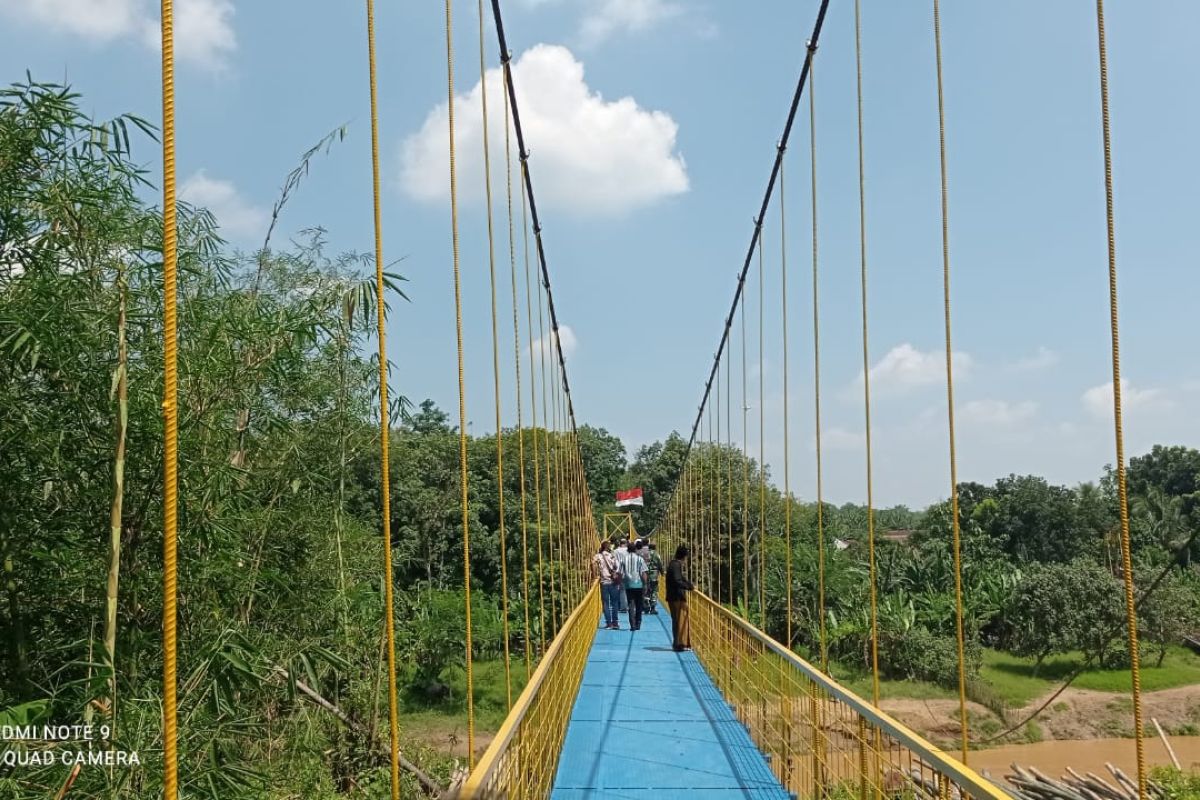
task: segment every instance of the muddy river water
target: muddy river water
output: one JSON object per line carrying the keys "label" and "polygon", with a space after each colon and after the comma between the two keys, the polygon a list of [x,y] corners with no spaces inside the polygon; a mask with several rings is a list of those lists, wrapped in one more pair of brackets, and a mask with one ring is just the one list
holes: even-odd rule
{"label": "muddy river water", "polygon": [[[1008,771],[1010,764],[1035,767],[1050,776],[1057,778],[1064,774],[1068,766],[1083,774],[1089,770],[1108,779],[1109,775],[1104,763],[1112,763],[1133,777],[1136,772],[1134,741],[1130,739],[1113,738],[1081,741],[1051,740],[1031,744],[1009,745],[970,752],[970,766],[977,770],[987,770],[993,778],[999,778]],[[1200,768],[1200,736],[1171,736],[1170,742],[1183,767]],[[1170,765],[1170,760],[1162,741],[1155,737],[1146,737],[1145,742],[1147,763],[1151,766]]]}

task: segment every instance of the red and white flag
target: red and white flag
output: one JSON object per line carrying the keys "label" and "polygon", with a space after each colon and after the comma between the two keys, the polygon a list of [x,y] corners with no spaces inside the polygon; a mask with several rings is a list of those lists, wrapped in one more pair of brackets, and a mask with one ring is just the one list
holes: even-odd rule
{"label": "red and white flag", "polygon": [[631,506],[643,506],[642,488],[634,488],[626,491],[618,491],[616,494],[616,507]]}

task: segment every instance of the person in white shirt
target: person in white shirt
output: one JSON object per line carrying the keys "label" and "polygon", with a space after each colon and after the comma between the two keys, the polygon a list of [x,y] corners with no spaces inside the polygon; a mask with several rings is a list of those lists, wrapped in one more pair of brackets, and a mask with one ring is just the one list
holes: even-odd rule
{"label": "person in white shirt", "polygon": [[[618,542],[613,554],[623,569],[626,565],[626,560],[629,556],[628,545],[628,541],[622,540]],[[624,590],[619,592],[619,613],[623,614],[627,613],[627,596]]]}
{"label": "person in white shirt", "polygon": [[625,592],[627,599],[629,622],[631,631],[635,631],[640,629],[643,610],[643,599],[647,578],[647,566],[638,549],[626,550],[625,560],[622,564]]}
{"label": "person in white shirt", "polygon": [[593,569],[600,586],[605,620],[605,628],[619,630],[618,611],[619,597],[624,591],[619,564],[611,549],[611,543],[606,540],[601,542],[599,551],[593,558]]}

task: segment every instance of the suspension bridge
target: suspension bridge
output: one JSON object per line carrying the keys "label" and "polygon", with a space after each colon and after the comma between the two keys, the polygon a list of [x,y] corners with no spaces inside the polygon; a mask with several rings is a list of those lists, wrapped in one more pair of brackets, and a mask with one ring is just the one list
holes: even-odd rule
{"label": "suspension bridge", "polygon": [[[666,609],[635,633],[602,629],[600,593],[590,567],[599,540],[580,446],[533,175],[499,0],[491,0],[491,27],[479,0],[479,62],[482,92],[496,428],[501,428],[499,295],[511,294],[521,506],[521,530],[505,530],[501,493],[500,541],[505,660],[511,712],[490,745],[476,757],[470,589],[473,545],[468,499],[462,281],[459,263],[452,2],[446,0],[446,54],[460,436],[469,774],[456,789],[463,798],[744,798],[829,797],[999,800],[1014,794],[969,768],[971,740],[966,707],[959,517],[957,507],[946,140],[939,3],[933,0],[929,45],[936,55],[940,152],[949,481],[957,606],[960,747],[946,753],[880,710],[872,484],[867,233],[864,168],[862,2],[815,3],[815,19],[746,253],[666,512],[649,534],[667,557],[683,544],[692,550],[687,570],[695,587],[686,603],[694,650],[673,650]],[[829,6],[853,16],[853,39],[823,46],[853,47],[857,68],[859,218],[871,644],[874,677],[871,698],[860,697],[830,677],[824,623],[824,572],[815,597],[793,597],[791,502],[779,532],[747,514],[765,491],[765,472],[741,475],[741,502],[735,502],[732,460],[723,456],[750,440],[747,398],[748,298],[756,287],[759,361],[759,465],[767,436],[780,435],[784,448],[782,492],[792,497],[788,450],[788,319],[785,182],[787,147],[806,98],[810,132],[813,306],[811,310],[816,456],[817,546],[823,571],[819,271],[815,65]],[[176,630],[177,451],[174,52],[172,2],[163,0],[165,397],[164,797],[178,797]],[[401,763],[392,587],[389,493],[389,412],[379,177],[374,4],[367,0],[379,340],[382,515],[392,797],[399,797]],[[1104,4],[1096,2],[1103,160],[1096,177],[1106,187],[1117,479],[1132,673],[1139,792],[1145,798],[1146,784],[1124,464]],[[762,406],[764,240],[777,212],[780,260],[784,403],[780,431],[767,431]],[[493,26],[503,78],[504,131],[509,288],[501,283],[494,212],[484,33]],[[802,602],[816,609],[820,645],[811,664],[793,651],[793,608]],[[768,532],[786,542],[784,597],[768,597],[763,573]],[[765,632],[768,607],[786,611],[782,642]],[[508,564],[506,537],[521,537],[522,564]],[[497,477],[515,462],[497,436]],[[512,673],[524,669],[528,681],[513,698]],[[524,616],[509,614],[509,591],[520,596]],[[525,341],[521,337],[520,261],[523,265]],[[741,411],[741,437],[735,441],[734,407]],[[511,641],[523,641],[523,653],[510,652]],[[553,347],[535,346],[534,317],[540,339]]]}

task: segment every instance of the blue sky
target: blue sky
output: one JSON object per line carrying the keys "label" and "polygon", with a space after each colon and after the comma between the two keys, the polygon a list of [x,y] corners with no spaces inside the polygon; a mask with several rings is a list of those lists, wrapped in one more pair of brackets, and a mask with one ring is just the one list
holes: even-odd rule
{"label": "blue sky", "polygon": [[[650,0],[509,0],[504,4],[557,304],[574,337],[568,364],[579,420],[606,427],[632,448],[690,426],[744,254],[817,3]],[[1010,472],[1036,472],[1062,484],[1094,479],[1112,458],[1105,238],[1094,3],[1015,0],[1002,7],[943,2],[960,477],[988,481]],[[336,249],[369,250],[372,245],[364,10],[359,2],[180,0],[179,171],[192,199],[212,206],[234,245],[254,247],[282,179],[305,149],[338,124],[349,123],[349,138],[318,162],[281,224],[286,234],[321,224]],[[864,18],[867,213],[877,503],[923,505],[947,494],[936,99],[930,3],[865,1]],[[1128,444],[1134,455],[1157,441],[1200,445],[1200,375],[1190,327],[1200,292],[1196,76],[1200,62],[1191,34],[1200,22],[1200,6],[1181,0],[1109,5],[1109,27]],[[442,3],[377,3],[386,254],[410,280],[411,304],[396,304],[388,335],[396,391],[456,407],[449,218],[444,172],[446,78]],[[833,0],[816,67],[826,495],[839,503],[864,497],[852,2]],[[157,4],[144,0],[0,0],[0,67],[6,79],[70,80],[99,118],[127,111],[158,118]],[[478,101],[478,23],[473,2],[454,5],[469,406],[473,432],[492,428],[491,351]],[[807,116],[802,114],[787,160],[792,488],[809,497],[813,486],[810,202]],[[765,235],[767,460],[783,475],[778,206],[773,204]],[[496,165],[498,266],[508,275],[502,163]],[[750,450],[757,451],[757,336],[750,341]],[[511,361],[506,361],[505,420],[513,420]],[[136,152],[157,173],[159,154],[145,142]],[[755,330],[758,290],[751,282],[748,323]],[[734,360],[735,407],[740,408],[740,360]],[[496,50],[489,26],[485,46],[491,68]],[[489,91],[495,120],[501,97]]]}

